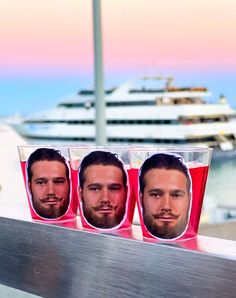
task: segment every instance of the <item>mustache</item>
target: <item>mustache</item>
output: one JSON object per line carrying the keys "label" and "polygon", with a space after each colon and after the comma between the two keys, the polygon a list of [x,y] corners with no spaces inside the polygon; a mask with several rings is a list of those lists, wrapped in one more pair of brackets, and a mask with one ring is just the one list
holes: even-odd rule
{"label": "mustache", "polygon": [[99,205],[94,207],[93,209],[96,211],[99,211],[105,208],[108,209],[114,209],[114,207],[109,203],[103,203]]}
{"label": "mustache", "polygon": [[55,196],[49,195],[51,196],[48,196],[42,199],[41,200],[42,203],[53,202],[51,201],[55,202],[59,202],[63,199],[61,198],[59,198]]}
{"label": "mustache", "polygon": [[177,215],[171,212],[161,212],[159,213],[153,214],[153,216],[155,219],[159,219],[165,217],[167,217],[172,219],[176,219],[180,216],[178,215]]}

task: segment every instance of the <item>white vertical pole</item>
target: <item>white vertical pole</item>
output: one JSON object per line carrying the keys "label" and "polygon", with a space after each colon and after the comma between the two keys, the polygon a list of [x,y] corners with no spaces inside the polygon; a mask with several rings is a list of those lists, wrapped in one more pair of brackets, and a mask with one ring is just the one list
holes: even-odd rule
{"label": "white vertical pole", "polygon": [[106,138],[106,126],[105,103],[104,91],[103,74],[103,66],[102,43],[102,36],[101,21],[100,0],[93,0],[93,19],[94,41],[94,64],[95,86],[95,91],[96,99],[95,103],[96,111],[95,117],[96,115],[96,144],[100,146],[105,145],[107,141]]}

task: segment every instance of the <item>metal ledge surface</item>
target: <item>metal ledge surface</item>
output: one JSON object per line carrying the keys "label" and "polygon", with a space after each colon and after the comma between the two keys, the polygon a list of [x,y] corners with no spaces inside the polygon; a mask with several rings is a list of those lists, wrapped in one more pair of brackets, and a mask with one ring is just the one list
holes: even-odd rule
{"label": "metal ledge surface", "polygon": [[0,284],[43,297],[120,297],[196,297],[235,297],[236,289],[236,242],[201,236],[190,240],[172,243],[152,243],[141,240],[139,227],[135,227],[126,233],[110,235],[83,231],[79,229],[76,222],[70,224],[53,225],[0,217]]}

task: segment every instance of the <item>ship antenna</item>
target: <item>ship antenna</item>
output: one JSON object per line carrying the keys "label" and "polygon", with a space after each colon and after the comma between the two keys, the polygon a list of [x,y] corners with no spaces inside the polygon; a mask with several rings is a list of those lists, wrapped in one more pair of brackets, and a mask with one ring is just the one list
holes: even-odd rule
{"label": "ship antenna", "polygon": [[171,77],[167,77],[166,82],[166,89],[170,88],[172,84],[173,80],[173,78]]}
{"label": "ship antenna", "polygon": [[222,93],[219,98],[219,103],[222,104],[226,104],[227,103],[227,99],[226,98]]}

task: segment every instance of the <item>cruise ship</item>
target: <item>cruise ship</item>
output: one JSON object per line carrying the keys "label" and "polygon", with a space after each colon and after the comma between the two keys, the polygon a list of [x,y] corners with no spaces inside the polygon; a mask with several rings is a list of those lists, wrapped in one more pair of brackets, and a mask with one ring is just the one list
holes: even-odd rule
{"label": "cruise ship", "polygon": [[[106,113],[106,132],[108,144],[159,145],[163,146],[174,145],[205,145],[225,151],[232,151],[236,145],[236,119],[235,112],[229,105],[223,96],[215,103],[208,102],[211,95],[207,88],[192,86],[184,87],[175,85],[172,77],[142,77],[128,81],[115,88],[105,91]],[[80,90],[78,93],[61,101],[52,109],[37,113],[12,124],[16,131],[21,135],[29,139],[48,141],[78,142],[95,143],[95,97],[94,90]]]}

